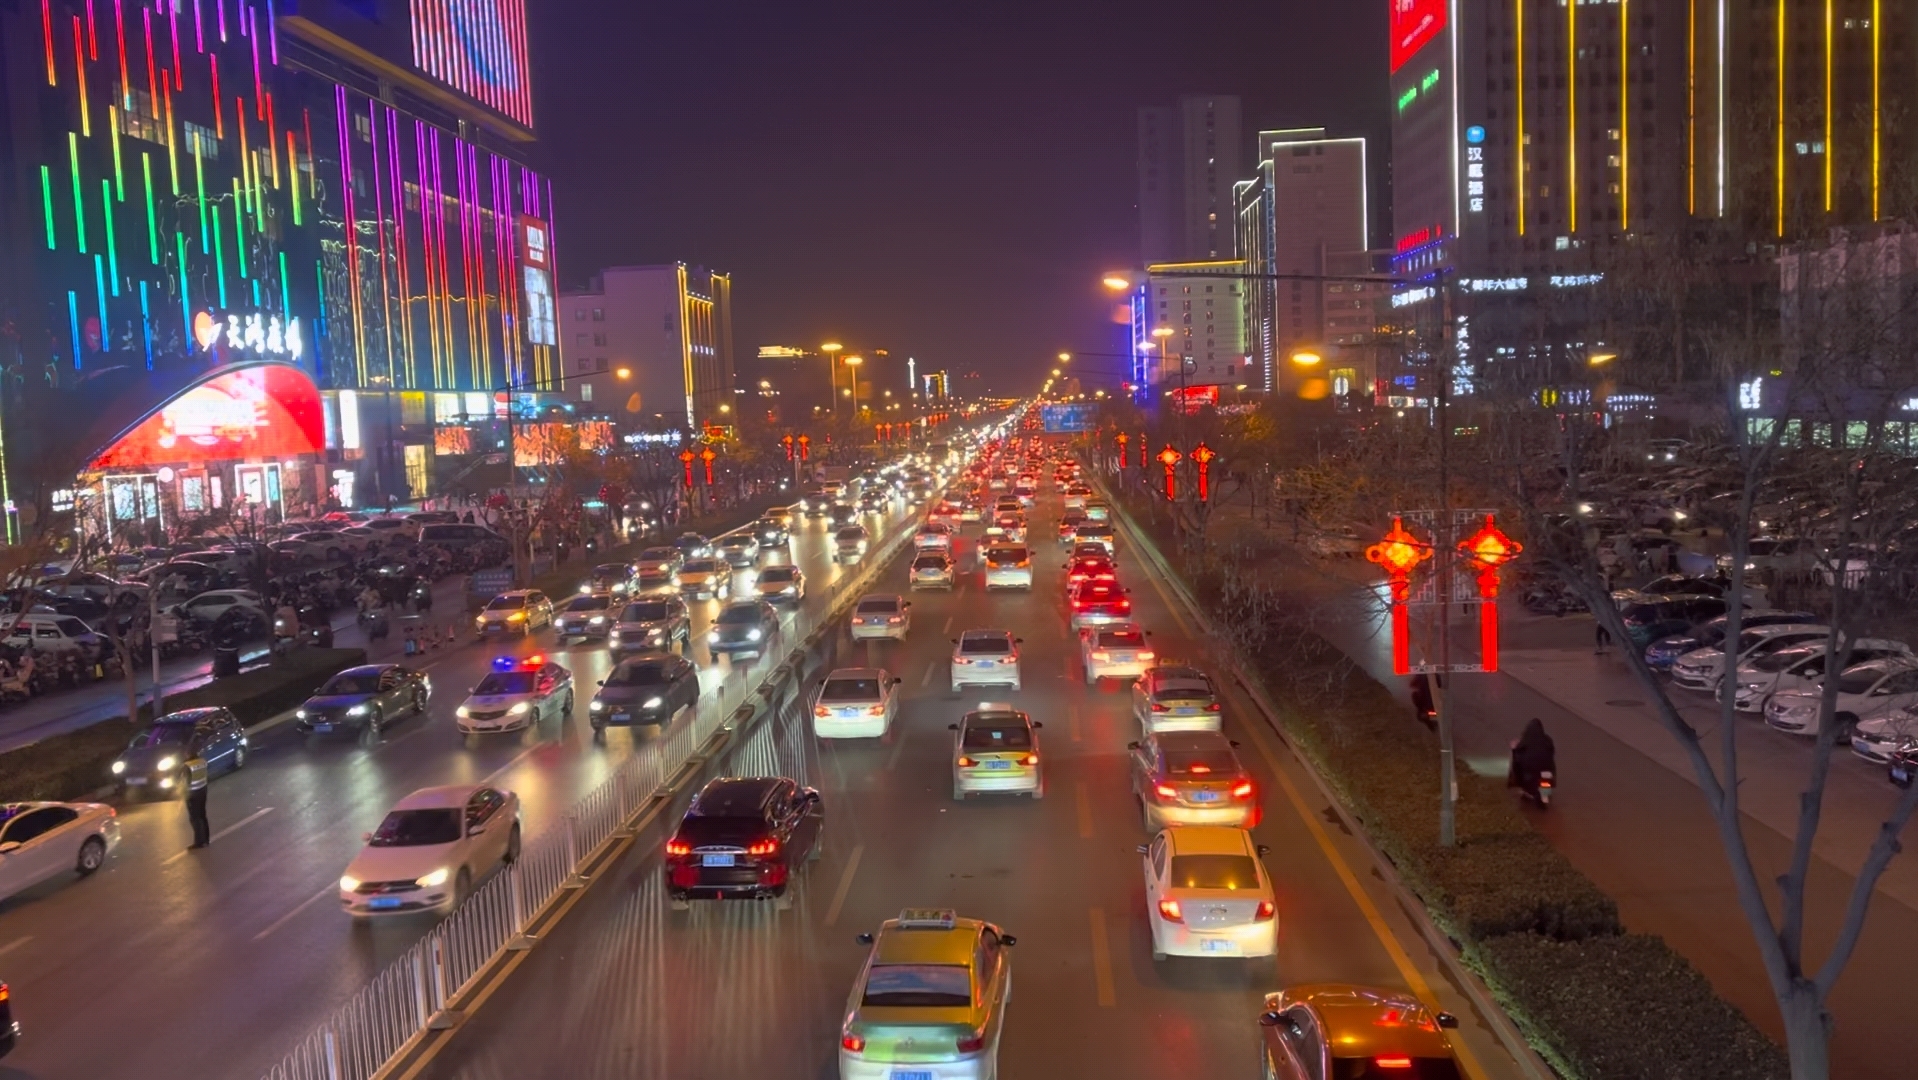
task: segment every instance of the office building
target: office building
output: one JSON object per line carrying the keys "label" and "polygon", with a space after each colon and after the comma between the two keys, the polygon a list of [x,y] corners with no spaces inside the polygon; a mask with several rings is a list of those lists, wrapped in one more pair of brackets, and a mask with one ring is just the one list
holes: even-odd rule
{"label": "office building", "polygon": [[1147,284],[1133,304],[1134,382],[1144,388],[1148,400],[1172,394],[1183,394],[1216,403],[1221,389],[1248,383],[1244,307],[1244,263],[1235,260],[1221,261],[1153,264],[1147,267]]}
{"label": "office building", "polygon": [[708,424],[730,425],[735,407],[735,361],[732,342],[730,276],[676,262],[667,265],[610,267],[595,275],[586,290],[560,294],[559,323],[567,347],[567,391],[576,408],[617,417],[630,425],[697,430]]}
{"label": "office building", "polygon": [[1138,110],[1138,173],[1141,264],[1208,261],[1236,258],[1232,189],[1242,170],[1240,99],[1225,95],[1186,95],[1174,107],[1152,106]]}

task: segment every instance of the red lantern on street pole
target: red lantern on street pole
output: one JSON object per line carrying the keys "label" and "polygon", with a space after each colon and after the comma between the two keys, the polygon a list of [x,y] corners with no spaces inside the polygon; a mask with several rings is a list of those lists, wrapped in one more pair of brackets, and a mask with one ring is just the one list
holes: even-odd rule
{"label": "red lantern on street pole", "polygon": [[1522,545],[1498,529],[1493,515],[1487,514],[1481,530],[1457,544],[1467,565],[1474,571],[1480,599],[1480,625],[1482,665],[1485,671],[1498,671],[1498,638],[1497,599],[1499,591],[1499,570],[1522,552]]}
{"label": "red lantern on street pole", "polygon": [[1127,434],[1120,432],[1115,438],[1119,454],[1118,468],[1122,471],[1128,466],[1127,447],[1130,440]]}
{"label": "red lantern on street pole", "polygon": [[1194,448],[1190,456],[1197,468],[1198,498],[1201,503],[1206,503],[1209,498],[1209,484],[1208,480],[1209,464],[1218,456],[1202,440]]}
{"label": "red lantern on street pole", "polygon": [[794,446],[795,442],[794,437],[789,433],[783,437],[780,441],[784,449],[787,460],[790,462],[794,460],[795,452]]}
{"label": "red lantern on street pole", "polygon": [[1365,553],[1368,560],[1382,567],[1387,572],[1391,595],[1392,641],[1394,670],[1397,675],[1410,674],[1409,613],[1406,605],[1410,594],[1410,576],[1420,563],[1432,557],[1432,548],[1405,529],[1400,518],[1394,517],[1392,529],[1385,534],[1381,543],[1368,547]]}
{"label": "red lantern on street pole", "polygon": [[685,485],[689,490],[693,485],[692,464],[695,459],[693,452],[689,450],[684,450],[679,454],[684,470],[684,481]]}
{"label": "red lantern on street pole", "polygon": [[1175,499],[1175,467],[1184,456],[1168,443],[1157,456],[1157,460],[1164,466],[1164,488],[1166,500],[1171,501]]}
{"label": "red lantern on street pole", "polygon": [[717,455],[710,445],[702,449],[699,455],[704,464],[706,486],[710,488],[713,484],[713,463]]}
{"label": "red lantern on street pole", "polygon": [[798,438],[799,451],[801,463],[809,461],[809,451],[811,440],[810,436],[802,433]]}

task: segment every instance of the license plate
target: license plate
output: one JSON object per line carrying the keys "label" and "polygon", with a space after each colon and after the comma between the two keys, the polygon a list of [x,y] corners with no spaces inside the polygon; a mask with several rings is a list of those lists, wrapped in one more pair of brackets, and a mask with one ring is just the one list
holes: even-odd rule
{"label": "license plate", "polygon": [[131,786],[145,786],[148,782],[148,778],[143,776],[128,777],[126,782]]}
{"label": "license plate", "polygon": [[734,863],[734,854],[705,854],[702,858],[702,866],[707,867],[732,867]]}
{"label": "license plate", "polygon": [[1894,767],[1890,769],[1890,775],[1893,780],[1899,783],[1904,783],[1909,782],[1912,778],[1912,774],[1910,770],[1899,767]]}
{"label": "license plate", "polygon": [[1236,954],[1239,950],[1236,942],[1226,939],[1202,939],[1201,944],[1201,952],[1217,954]]}
{"label": "license plate", "polygon": [[1209,803],[1217,801],[1220,797],[1219,792],[1207,791],[1196,791],[1190,793],[1189,797],[1195,802]]}
{"label": "license plate", "polygon": [[837,710],[837,716],[841,718],[853,718],[858,716],[861,710],[854,708],[841,708]]}
{"label": "license plate", "polygon": [[986,768],[993,770],[1008,770],[1013,767],[1014,762],[1002,759],[995,759],[984,762]]}
{"label": "license plate", "polygon": [[895,1069],[890,1072],[889,1080],[933,1080],[933,1074],[931,1070],[907,1070]]}
{"label": "license plate", "polygon": [[370,900],[367,906],[371,909],[396,909],[402,905],[402,897],[377,897]]}
{"label": "license plate", "polygon": [[626,723],[631,721],[631,714],[624,712],[619,712],[612,715],[612,720],[615,722]]}
{"label": "license plate", "polygon": [[312,730],[316,733],[325,733],[330,732],[333,728],[332,723],[317,723],[312,726]]}
{"label": "license plate", "polygon": [[997,666],[996,661],[975,661],[975,666],[982,669],[991,669]]}

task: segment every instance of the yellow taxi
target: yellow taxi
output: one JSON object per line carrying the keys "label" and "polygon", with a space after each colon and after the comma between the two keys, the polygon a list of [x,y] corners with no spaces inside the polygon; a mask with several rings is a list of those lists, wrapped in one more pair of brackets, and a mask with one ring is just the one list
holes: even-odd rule
{"label": "yellow taxi", "polygon": [[1458,1020],[1448,1013],[1431,1011],[1408,992],[1348,984],[1309,984],[1267,995],[1260,1015],[1262,1076],[1267,1080],[1461,1080],[1462,1074],[1445,1031],[1458,1028]]}
{"label": "yellow taxi", "polygon": [[794,520],[794,514],[792,508],[788,506],[774,506],[767,509],[763,516],[768,520],[776,523],[785,528],[791,528]]}
{"label": "yellow taxi", "polygon": [[840,1036],[839,1067],[840,1080],[988,1080],[998,1075],[997,1058],[1011,986],[1010,949],[1017,939],[983,920],[960,917],[951,909],[908,909],[882,925],[877,933],[858,936],[871,951],[850,992]]}
{"label": "yellow taxi", "polygon": [[953,754],[953,799],[959,802],[974,794],[991,793],[1028,794],[1034,801],[1043,798],[1045,788],[1036,730],[1044,726],[1007,703],[982,702],[978,710],[966,713],[960,722],[947,725],[955,734]]}

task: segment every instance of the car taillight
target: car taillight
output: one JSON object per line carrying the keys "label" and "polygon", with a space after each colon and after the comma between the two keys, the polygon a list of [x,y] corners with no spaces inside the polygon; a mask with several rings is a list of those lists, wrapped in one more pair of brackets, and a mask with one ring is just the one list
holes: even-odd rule
{"label": "car taillight", "polygon": [[1154,790],[1156,795],[1163,799],[1173,799],[1177,797],[1178,793],[1176,788],[1170,785],[1161,783],[1155,785]]}
{"label": "car taillight", "polygon": [[1176,899],[1166,898],[1159,901],[1158,908],[1162,917],[1168,921],[1182,923],[1183,919],[1180,904]]}
{"label": "car taillight", "polygon": [[855,1053],[863,1052],[867,1041],[862,1037],[855,1034],[847,1033],[842,1035],[841,1044],[842,1049]]}
{"label": "car taillight", "polygon": [[959,1053],[976,1053],[982,1051],[986,1042],[984,1032],[975,1032],[969,1035],[958,1037],[956,1045]]}
{"label": "car taillight", "polygon": [[1136,653],[1136,658],[1141,661],[1149,661],[1156,658],[1156,654],[1150,650],[1142,650]]}
{"label": "car taillight", "polygon": [[1387,1069],[1411,1069],[1413,1060],[1408,1056],[1381,1056],[1374,1059],[1374,1063],[1378,1068]]}
{"label": "car taillight", "polygon": [[814,711],[814,715],[821,718],[828,717],[831,711],[823,705],[816,705]]}
{"label": "car taillight", "polygon": [[886,708],[882,705],[867,706],[864,711],[867,716],[883,716]]}
{"label": "car taillight", "polygon": [[1110,654],[1105,650],[1102,649],[1098,650],[1094,650],[1091,655],[1095,661],[1106,661],[1110,659]]}
{"label": "car taillight", "polygon": [[1157,713],[1169,712],[1169,707],[1163,703],[1155,702],[1151,704],[1151,711]]}
{"label": "car taillight", "polygon": [[765,838],[751,843],[747,849],[747,854],[758,857],[771,856],[777,854],[780,848],[780,842],[775,838]]}
{"label": "car taillight", "polygon": [[1039,759],[1036,753],[1029,753],[1022,758],[1022,764],[1026,766],[1035,766],[1039,764]]}
{"label": "car taillight", "polygon": [[1273,919],[1276,913],[1275,904],[1271,901],[1260,901],[1255,913],[1255,920],[1262,921]]}
{"label": "car taillight", "polygon": [[967,756],[960,756],[957,761],[958,768],[970,768],[976,766],[977,762],[973,759]]}
{"label": "car taillight", "polygon": [[666,845],[666,854],[671,857],[683,857],[691,855],[692,847],[688,842],[676,838],[668,841]]}
{"label": "car taillight", "polygon": [[1243,780],[1232,788],[1232,794],[1234,798],[1244,799],[1252,796],[1254,789],[1253,783],[1249,780]]}
{"label": "car taillight", "polygon": [[1206,706],[1206,711],[1211,712],[1220,712],[1222,708],[1219,702],[1214,701]]}

